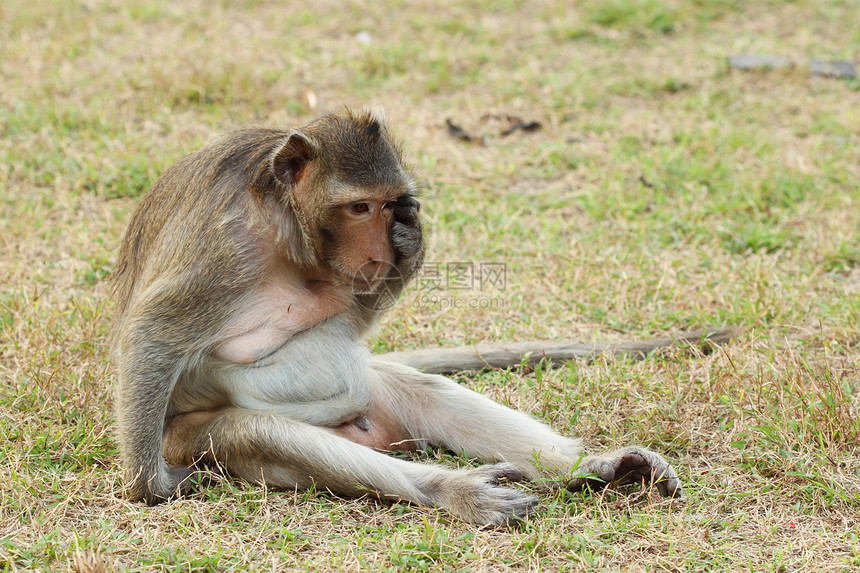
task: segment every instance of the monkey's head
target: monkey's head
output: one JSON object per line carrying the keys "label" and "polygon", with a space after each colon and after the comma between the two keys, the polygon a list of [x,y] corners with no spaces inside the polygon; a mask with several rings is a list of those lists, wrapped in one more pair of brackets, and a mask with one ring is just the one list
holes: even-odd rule
{"label": "monkey's head", "polygon": [[[324,117],[291,134],[274,154],[271,165],[277,179],[288,188],[286,199],[300,226],[305,243],[328,268],[359,292],[369,292],[385,278],[389,271],[404,255],[403,250],[418,252],[423,249],[420,223],[418,219],[419,203],[413,198],[417,187],[402,163],[401,154],[380,119],[370,113],[348,113],[344,115]],[[396,238],[405,234],[395,229],[395,224],[412,230],[410,245],[402,245],[403,241]]]}

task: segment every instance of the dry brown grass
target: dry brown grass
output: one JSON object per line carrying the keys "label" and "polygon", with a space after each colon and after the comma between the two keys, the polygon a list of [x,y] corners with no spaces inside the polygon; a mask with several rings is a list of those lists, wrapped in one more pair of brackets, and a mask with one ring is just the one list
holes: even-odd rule
{"label": "dry brown grass", "polygon": [[[856,60],[860,7],[856,0],[784,2],[587,0],[572,8],[563,2],[375,3],[181,2],[6,0],[0,7],[0,467],[0,568],[8,570],[428,569],[433,570],[855,570],[860,564],[860,418],[857,411],[860,380],[860,83],[789,72],[740,73],[726,68],[725,56],[740,52]],[[379,350],[492,339],[641,337],[707,325],[734,324],[746,328],[740,340],[712,356],[680,356],[634,364],[601,360],[550,371],[462,376],[461,382],[548,421],[559,431],[581,434],[594,450],[639,441],[674,460],[686,485],[686,502],[668,502],[636,490],[591,496],[541,493],[542,513],[517,530],[476,529],[430,509],[343,499],[316,492],[275,492],[240,482],[222,482],[180,501],[151,509],[123,501],[111,428],[111,373],[104,344],[109,304],[99,286],[114,260],[121,231],[140,196],[165,166],[234,125],[251,122],[297,124],[340,106],[383,105],[424,182],[432,262],[504,262],[508,270],[506,291],[444,292],[469,299],[502,298],[503,307],[443,309],[424,304],[416,286],[386,318],[372,344]],[[542,122],[542,131],[502,138],[491,115],[510,114]],[[487,135],[485,147],[464,144],[446,135],[445,118]],[[432,452],[428,463],[470,463]]]}

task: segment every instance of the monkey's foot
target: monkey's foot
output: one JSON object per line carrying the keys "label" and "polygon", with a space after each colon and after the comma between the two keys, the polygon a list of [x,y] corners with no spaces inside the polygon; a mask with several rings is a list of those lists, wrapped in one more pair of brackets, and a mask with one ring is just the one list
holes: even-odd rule
{"label": "monkey's foot", "polygon": [[637,446],[630,446],[606,454],[584,458],[576,471],[584,477],[571,478],[566,487],[573,492],[588,487],[596,491],[610,485],[623,485],[635,483],[653,483],[663,497],[681,497],[682,493],[678,478],[672,466],[658,454]]}
{"label": "monkey's foot", "polygon": [[501,526],[514,524],[533,513],[538,503],[537,497],[521,490],[501,486],[499,481],[503,479],[509,482],[517,482],[524,479],[523,473],[512,464],[498,463],[464,471],[459,471],[446,475],[442,482],[435,484],[437,505],[444,507],[460,518],[473,523]]}

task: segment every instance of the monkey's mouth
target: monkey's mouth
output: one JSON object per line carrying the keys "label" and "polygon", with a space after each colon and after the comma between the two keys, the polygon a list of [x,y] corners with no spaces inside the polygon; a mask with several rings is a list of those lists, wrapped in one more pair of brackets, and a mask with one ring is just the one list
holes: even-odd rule
{"label": "monkey's mouth", "polygon": [[377,285],[384,279],[384,276],[380,276],[366,277],[362,275],[353,275],[343,273],[341,277],[351,288],[355,294],[364,294],[372,292]]}
{"label": "monkey's mouth", "polygon": [[395,268],[390,264],[384,264],[382,265],[365,265],[356,269],[349,269],[343,268],[337,269],[337,273],[340,279],[350,287],[355,294],[365,294],[376,292],[390,277],[392,273],[390,269]]}

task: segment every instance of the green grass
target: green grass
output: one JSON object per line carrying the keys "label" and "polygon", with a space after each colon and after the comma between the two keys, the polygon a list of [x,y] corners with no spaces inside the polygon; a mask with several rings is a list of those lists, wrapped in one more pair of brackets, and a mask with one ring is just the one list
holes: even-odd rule
{"label": "green grass", "polygon": [[[728,69],[725,56],[741,52],[851,60],[860,39],[858,0],[743,3],[734,0],[533,2],[310,4],[303,7],[261,1],[202,3],[5,1],[0,8],[0,506],[0,570],[276,570],[843,571],[860,567],[860,96],[857,82],[808,77],[802,70],[744,73]],[[505,263],[506,286],[433,293],[413,285],[370,342],[375,351],[504,339],[565,338],[619,340],[711,325],[740,325],[745,331],[736,342],[709,356],[673,356],[636,363],[603,359],[557,368],[458,376],[457,381],[582,438],[592,451],[638,442],[665,454],[679,471],[688,498],[672,503],[635,490],[576,495],[525,484],[541,496],[541,512],[518,529],[478,529],[432,509],[339,498],[324,492],[281,492],[224,479],[185,499],[152,509],[123,500],[112,421],[111,371],[104,342],[111,308],[101,281],[112,269],[122,231],[140,197],[167,165],[242,122],[296,125],[341,106],[383,105],[419,175],[430,245],[428,262]],[[542,122],[541,131],[500,136],[504,114]],[[469,145],[446,135],[445,118],[485,137],[485,147]],[[428,295],[494,304],[443,308],[423,303]],[[470,464],[474,461],[436,451],[421,456],[426,463]]]}

